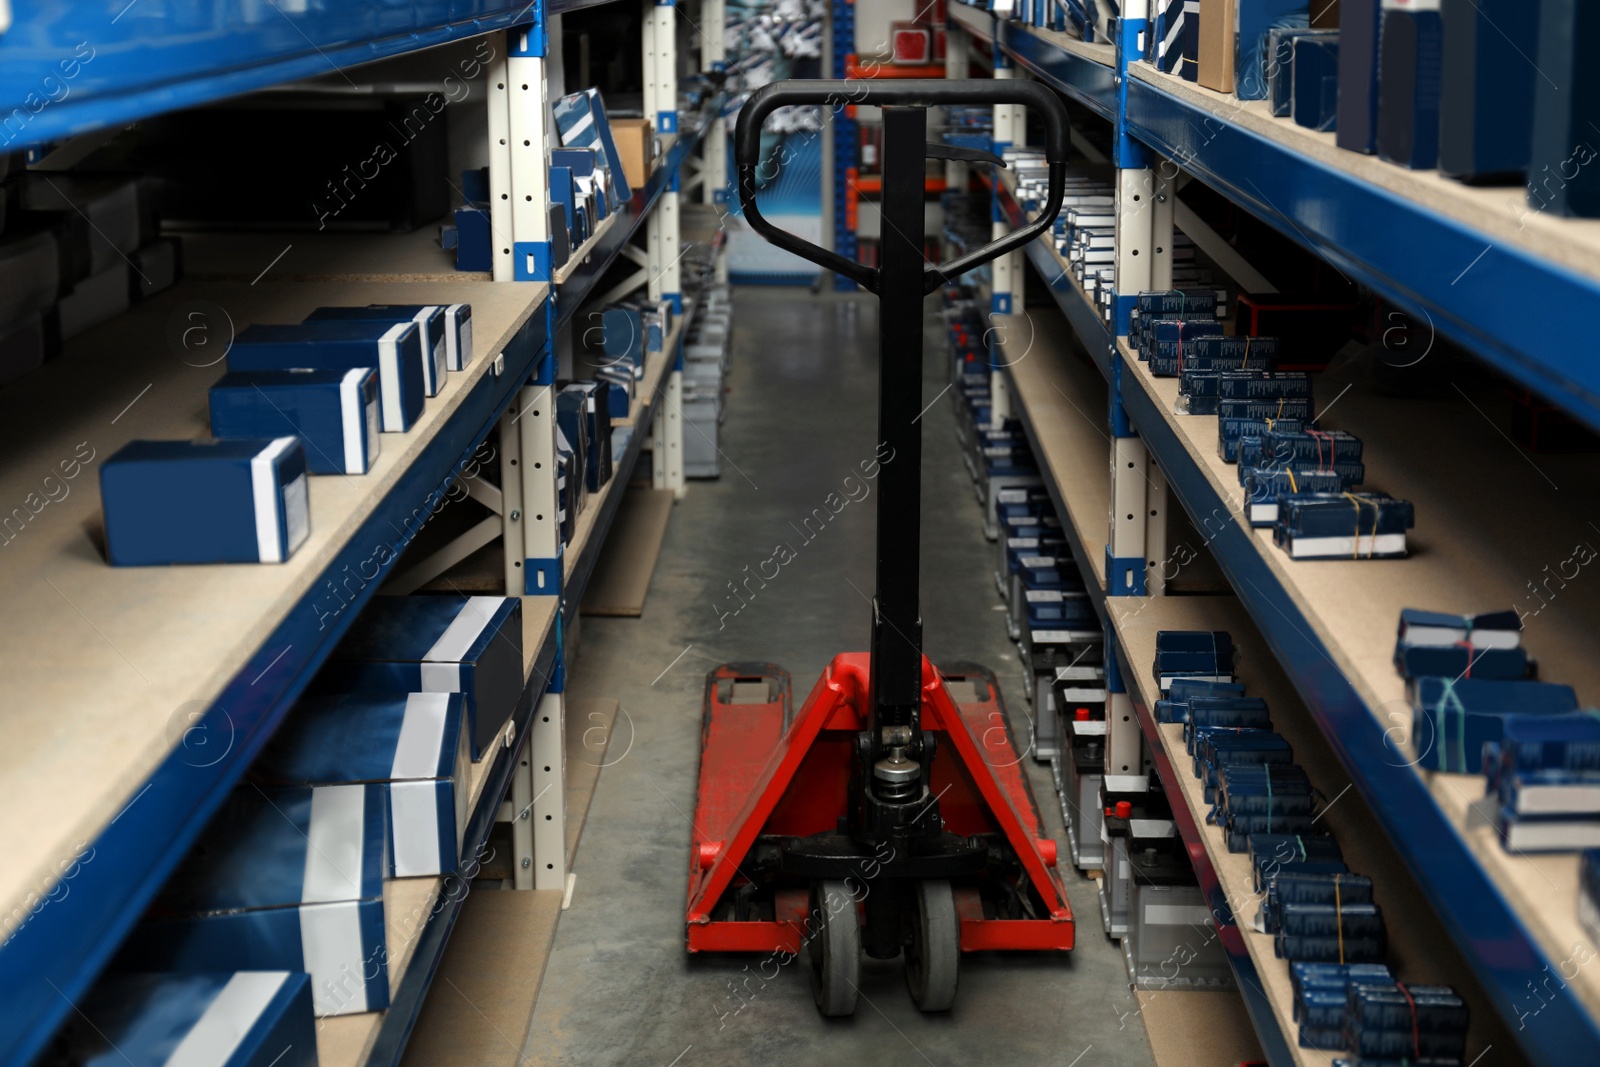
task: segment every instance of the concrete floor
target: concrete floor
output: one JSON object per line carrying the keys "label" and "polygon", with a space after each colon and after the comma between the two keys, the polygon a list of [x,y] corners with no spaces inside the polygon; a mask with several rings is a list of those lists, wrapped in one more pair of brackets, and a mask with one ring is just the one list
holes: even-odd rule
{"label": "concrete floor", "polygon": [[[1117,947],[1102,934],[1094,883],[1066,870],[1070,901],[1078,921],[1078,946],[1068,958],[1008,954],[963,958],[957,1007],[948,1015],[921,1015],[908,999],[900,963],[864,961],[861,1004],[853,1020],[824,1020],[813,1008],[804,958],[763,983],[755,957],[690,959],[684,948],[685,873],[695,792],[704,672],[724,660],[772,660],[791,671],[797,706],[833,653],[867,648],[872,571],[873,500],[852,501],[809,543],[796,529],[833,492],[842,498],[875,447],[876,309],[871,299],[746,286],[737,291],[731,390],[723,433],[724,472],[718,481],[694,482],[672,518],[642,620],[586,618],[570,686],[574,694],[617,698],[622,707],[577,857],[575,896],[559,927],[532,1026],[526,1062],[543,1065],[952,1064],[1037,1062],[1086,1067],[1142,1067],[1153,1062]],[[1027,737],[1017,660],[992,579],[993,555],[955,438],[951,396],[947,392],[924,416],[923,610],[927,653],[936,661],[967,658],[990,665],[1011,697],[1014,732]],[[929,300],[924,397],[931,402],[948,381],[936,300]],[[729,582],[742,582],[781,542],[795,546],[797,556],[747,602],[732,598]],[[1027,759],[1037,797],[1059,840],[1061,827],[1047,771]]]}

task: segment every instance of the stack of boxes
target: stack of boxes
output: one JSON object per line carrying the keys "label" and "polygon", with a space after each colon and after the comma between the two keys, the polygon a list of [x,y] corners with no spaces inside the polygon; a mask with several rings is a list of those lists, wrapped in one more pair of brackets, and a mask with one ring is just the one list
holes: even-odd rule
{"label": "stack of boxes", "polygon": [[472,858],[464,855],[472,765],[491,758],[509,741],[508,725],[524,696],[521,598],[442,595],[374,598],[252,768],[125,943],[101,989],[108,996],[132,983],[142,1012],[157,1011],[164,989],[234,982],[226,976],[239,971],[291,972],[274,982],[250,977],[262,1005],[260,1027],[310,1025],[312,1017],[380,1011],[390,1004],[388,879],[457,875]]}
{"label": "stack of boxes", "polygon": [[1313,382],[1300,360],[1273,336],[1226,334],[1224,293],[1217,289],[1141,292],[1131,319],[1129,342],[1154,375],[1179,377],[1179,414],[1218,417],[1218,455],[1237,466],[1249,524],[1273,530],[1274,542],[1292,559],[1374,559],[1406,556],[1406,532],[1415,524],[1412,504],[1377,491],[1352,492],[1365,481],[1362,440],[1342,430],[1325,431],[1314,418]]}
{"label": "stack of boxes", "polygon": [[285,562],[310,535],[308,475],[365,475],[381,453],[380,433],[407,433],[422,415],[427,398],[440,393],[450,372],[465,370],[473,355],[471,305],[446,305],[383,305],[319,308],[298,325],[250,326],[238,332],[227,352],[227,372],[210,391],[211,441],[134,441],[105,460],[100,472],[109,562],[126,566],[232,562]]}
{"label": "stack of boxes", "polygon": [[25,169],[21,154],[0,155],[0,387],[58,356],[62,344],[127,310],[133,304],[173,285],[180,274],[181,261],[179,240],[160,236],[152,192],[147,181],[126,175]]}
{"label": "stack of boxes", "polygon": [[[1229,851],[1249,854],[1259,906],[1254,929],[1272,935],[1277,956],[1290,962],[1300,1047],[1328,1050],[1351,1049],[1362,1061],[1423,1056],[1423,1062],[1457,1063],[1465,1049],[1466,1005],[1447,987],[1407,987],[1397,982],[1383,962],[1387,953],[1386,927],[1371,879],[1350,872],[1326,823],[1321,823],[1317,795],[1284,738],[1272,731],[1266,702],[1245,696],[1243,685],[1233,681],[1233,646],[1226,632],[1158,632],[1155,676],[1167,696],[1156,704],[1158,722],[1182,722],[1194,774],[1204,782],[1208,824],[1222,828]],[[1408,1015],[1407,996],[1414,998],[1417,1015]],[[1401,1014],[1387,1010],[1398,1001]]]}

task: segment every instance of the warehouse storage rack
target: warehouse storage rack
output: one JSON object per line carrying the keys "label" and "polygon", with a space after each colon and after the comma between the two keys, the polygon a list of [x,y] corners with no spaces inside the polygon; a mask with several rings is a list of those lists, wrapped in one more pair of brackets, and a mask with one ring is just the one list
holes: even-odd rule
{"label": "warehouse storage rack", "polygon": [[[558,0],[421,0],[403,5],[264,5],[235,0],[198,6],[19,2],[0,29],[0,151],[55,148],[131,121],[486,34],[494,54],[468,105],[488,108],[494,272],[458,272],[430,234],[192,235],[185,281],[66,345],[63,355],[0,393],[0,492],[30,520],[3,546],[8,600],[0,631],[8,710],[0,727],[0,911],[5,917],[0,952],[0,1061],[27,1063],[47,1044],[372,595],[452,582],[452,567],[500,542],[499,590],[523,594],[525,693],[498,749],[471,769],[465,876],[387,880],[389,1010],[320,1020],[317,1043],[323,1065],[394,1064],[404,1055],[494,822],[512,822],[514,886],[504,906],[548,937],[573,884],[567,870],[565,637],[647,437],[656,487],[682,494],[681,342],[694,311],[679,295],[679,198],[697,184],[707,204],[720,189],[725,131],[718,94],[691,114],[678,114],[677,8],[642,2],[646,113],[663,148],[646,185],[556,272],[549,269],[548,111],[561,86],[561,15],[596,4]],[[130,439],[203,435],[205,396],[232,331],[254,321],[298,321],[320,305],[471,303],[476,358],[449,382],[408,435],[388,437],[370,476],[313,480],[310,539],[286,564],[248,567],[108,568],[99,550],[99,496],[89,479],[58,495],[39,480],[76,455],[86,469]],[[615,300],[640,287],[681,310],[634,399],[632,440],[563,552],[556,520],[554,383],[562,338],[587,300]],[[445,497],[466,492],[494,514],[420,562],[401,553]],[[695,29],[704,71],[721,68],[722,0],[702,0]],[[626,258],[642,269],[605,293],[595,291],[609,266]],[[500,974],[487,979],[524,989],[530,1018],[537,975]],[[480,468],[491,446],[505,476],[492,486]]]}
{"label": "warehouse storage rack", "polygon": [[[1118,41],[1091,43],[953,3],[948,24],[994,55],[997,75],[1011,67],[1052,87],[1110,125],[1112,158],[1085,153],[1116,172],[1116,318],[1109,325],[1045,237],[995,269],[991,300],[994,418],[1019,417],[1113,645],[1112,746],[1143,746],[1168,784],[1182,837],[1223,923],[1220,932],[1264,1053],[1272,1064],[1328,1063],[1332,1055],[1296,1047],[1285,965],[1254,930],[1250,876],[1222,846],[1186,771],[1173,772],[1177,727],[1156,724],[1149,672],[1156,629],[1226,629],[1246,644],[1239,663],[1274,708],[1302,704],[1308,713],[1292,741],[1329,802],[1329,821],[1364,820],[1377,846],[1364,867],[1403,866],[1420,891],[1413,911],[1390,922],[1395,952],[1422,969],[1436,952],[1412,927],[1446,937],[1480,983],[1497,1032],[1535,1064],[1567,1064],[1600,1060],[1600,972],[1584,965],[1597,951],[1577,919],[1578,864],[1572,854],[1513,856],[1472,809],[1483,792],[1480,778],[1417,770],[1409,741],[1411,711],[1390,656],[1402,606],[1467,612],[1521,606],[1543,677],[1599,694],[1600,599],[1577,592],[1534,598],[1532,592],[1592,531],[1577,505],[1597,488],[1591,462],[1522,454],[1459,387],[1444,400],[1329,393],[1335,424],[1366,439],[1369,480],[1418,505],[1412,558],[1394,563],[1291,561],[1239,518],[1242,497],[1233,468],[1217,458],[1214,422],[1174,415],[1177,379],[1154,378],[1127,345],[1128,312],[1139,290],[1169,288],[1175,225],[1250,292],[1272,288],[1175,195],[1193,177],[1410,315],[1409,324],[1456,340],[1501,374],[1542,394],[1592,428],[1600,428],[1600,364],[1588,355],[1589,324],[1600,310],[1600,223],[1509,210],[1522,190],[1475,188],[1335,148],[1332,137],[1271,116],[1266,101],[1242,102],[1163,73],[1137,58],[1146,4],[1124,1]],[[1166,544],[1168,488],[1231,588],[1232,596],[1162,596],[1163,584],[1194,554],[1193,545]],[[1022,314],[1023,260],[1032,264],[1062,315],[1050,322]],[[995,216],[1010,228],[1024,215],[1005,172],[993,186]],[[995,114],[995,142],[1021,141],[1019,116]],[[1351,786],[1370,812],[1336,801]],[[1428,980],[1460,980],[1435,968]],[[1339,841],[1362,840],[1359,824]]]}

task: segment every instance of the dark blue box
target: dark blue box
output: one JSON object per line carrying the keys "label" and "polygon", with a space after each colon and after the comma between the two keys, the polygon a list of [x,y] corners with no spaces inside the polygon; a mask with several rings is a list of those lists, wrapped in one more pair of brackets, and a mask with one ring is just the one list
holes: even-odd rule
{"label": "dark blue box", "polygon": [[1535,100],[1527,201],[1530,212],[1549,210],[1565,216],[1600,218],[1600,168],[1595,157],[1600,153],[1600,134],[1594,129],[1600,110],[1600,64],[1593,62],[1593,45],[1600,36],[1600,6],[1589,0],[1539,0],[1539,48],[1534,60],[1538,72],[1544,75],[1535,82]]}
{"label": "dark blue box", "polygon": [[1412,744],[1419,754],[1418,766],[1425,769],[1475,774],[1481,767],[1481,756],[1485,743],[1503,744],[1505,724],[1510,717],[1565,715],[1578,709],[1577,696],[1570,686],[1536,682],[1424,677],[1417,679],[1412,688],[1413,727]]}
{"label": "dark blue box", "polygon": [[1336,129],[1338,114],[1339,41],[1337,31],[1324,34],[1304,34],[1293,39],[1294,64],[1291,90],[1292,98],[1290,113],[1298,125],[1321,132],[1329,132]]}
{"label": "dark blue box", "polygon": [[422,348],[423,389],[426,396],[436,396],[444,386],[449,370],[446,314],[444,305],[395,306],[391,305],[371,305],[355,307],[318,307],[304,322],[376,322],[394,324],[414,322],[417,327]]}
{"label": "dark blue box", "polygon": [[1410,502],[1371,492],[1361,493],[1299,493],[1280,497],[1278,518],[1274,530],[1274,542],[1293,559],[1367,559],[1396,558],[1406,556],[1406,533],[1414,524],[1414,511]]}
{"label": "dark blue box", "polygon": [[352,321],[308,323],[293,325],[253,325],[239,332],[227,354],[229,370],[277,370],[301,368],[338,370],[366,367],[377,369],[383,432],[407,432],[422,414],[425,402],[424,346],[422,334],[414,323]]}
{"label": "dark blue box", "polygon": [[273,438],[291,434],[304,444],[307,468],[312,474],[367,474],[380,451],[377,372],[369,368],[357,368],[345,371],[302,370],[231,372],[214,384],[208,394],[211,431],[216,438]]}
{"label": "dark blue box", "polygon": [[1340,148],[1370,154],[1376,151],[1379,97],[1379,56],[1381,0],[1340,0],[1340,37],[1336,142]]}
{"label": "dark blue box", "polygon": [[120,566],[214,563],[274,563],[286,561],[309,536],[309,500],[304,449],[297,438],[287,436],[274,439],[235,439],[212,442],[170,441],[131,441],[101,465],[100,481],[109,563]]}
{"label": "dark blue box", "polygon": [[1531,152],[1537,55],[1539,44],[1539,5],[1525,0],[1441,0],[1443,35],[1438,169],[1447,176],[1473,182],[1519,179],[1527,170]]}
{"label": "dark blue box", "polygon": [[1438,10],[1385,10],[1382,17],[1379,87],[1378,150],[1382,159],[1416,169],[1431,169],[1437,165],[1443,40],[1441,19]]}

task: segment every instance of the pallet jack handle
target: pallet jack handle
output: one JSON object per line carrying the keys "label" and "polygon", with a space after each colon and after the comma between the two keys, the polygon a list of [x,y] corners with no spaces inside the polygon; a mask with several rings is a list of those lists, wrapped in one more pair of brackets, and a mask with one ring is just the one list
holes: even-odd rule
{"label": "pallet jack handle", "polygon": [[948,263],[923,267],[923,294],[931,293],[957,276],[1024,245],[1050,228],[1062,204],[1069,144],[1068,115],[1060,96],[1038,83],[1016,80],[944,80],[928,79],[879,84],[863,80],[814,80],[773,82],[754,92],[740,111],[734,138],[740,203],[747,223],[773,244],[854,281],[872,293],[881,295],[881,272],[841,256],[773,225],[760,212],[756,198],[762,124],[772,111],[784,106],[821,105],[836,109],[849,105],[921,108],[950,105],[1021,104],[1035,111],[1044,120],[1048,186],[1047,202],[1035,221]]}

